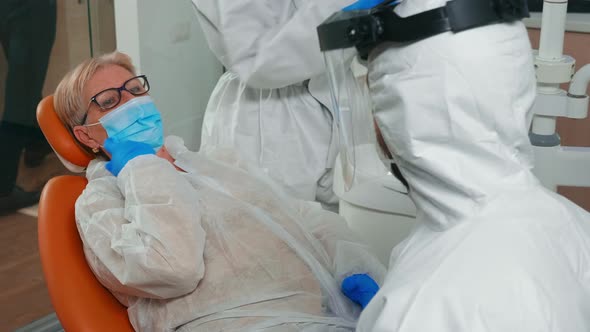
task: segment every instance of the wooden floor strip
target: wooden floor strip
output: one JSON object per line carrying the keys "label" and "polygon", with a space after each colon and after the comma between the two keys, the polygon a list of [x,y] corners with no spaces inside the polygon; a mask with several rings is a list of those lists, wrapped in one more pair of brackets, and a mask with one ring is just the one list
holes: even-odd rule
{"label": "wooden floor strip", "polygon": [[53,310],[45,283],[43,278],[37,243],[37,218],[21,214],[14,214],[8,216],[0,217],[0,331],[12,331],[51,314]]}

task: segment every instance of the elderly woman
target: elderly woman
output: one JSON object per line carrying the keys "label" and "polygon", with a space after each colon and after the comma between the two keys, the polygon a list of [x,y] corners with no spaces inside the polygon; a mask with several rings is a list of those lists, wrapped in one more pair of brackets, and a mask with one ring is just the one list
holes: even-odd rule
{"label": "elderly woman", "polygon": [[[76,219],[88,263],[101,283],[128,309],[130,321],[136,330],[157,331],[243,331],[247,330],[284,331],[345,331],[354,329],[361,305],[365,306],[378,287],[369,276],[380,282],[385,271],[373,256],[349,232],[340,216],[321,209],[318,204],[295,200],[283,192],[255,168],[239,160],[232,151],[211,151],[206,155],[188,151],[179,137],[168,137],[164,143],[160,115],[149,95],[149,83],[144,75],[137,76],[128,56],[117,52],[83,62],[64,78],[55,92],[55,108],[60,118],[81,144],[97,155],[87,168],[88,185],[76,203]],[[353,282],[343,295],[339,284]]]}

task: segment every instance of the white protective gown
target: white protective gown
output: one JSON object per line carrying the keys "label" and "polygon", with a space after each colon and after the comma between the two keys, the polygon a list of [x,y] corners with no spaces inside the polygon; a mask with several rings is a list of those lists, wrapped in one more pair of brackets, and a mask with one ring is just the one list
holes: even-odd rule
{"label": "white protective gown", "polygon": [[[530,171],[533,165],[532,149],[527,135],[532,114],[531,109],[535,96],[535,80],[530,45],[524,24],[518,23],[487,26],[454,34],[446,33],[409,45],[386,44],[374,51],[369,60],[369,81],[376,120],[386,141],[410,187],[410,194],[417,207],[418,226],[408,238],[394,249],[384,285],[361,315],[357,331],[435,332],[590,332],[590,214],[561,196],[544,188]],[[406,1],[399,10],[407,14],[425,9],[415,7],[429,1]]]}
{"label": "white protective gown", "polygon": [[323,58],[320,52],[316,28],[329,16],[355,0],[279,0],[273,1],[193,0],[196,12],[211,49],[228,71],[220,79],[209,101],[202,127],[201,150],[220,147],[229,147],[239,152],[240,156],[256,164],[300,199],[315,200],[328,204],[337,204],[337,199],[332,190],[332,169],[338,147],[338,135],[331,111],[331,102]]}
{"label": "white protective gown", "polygon": [[324,210],[318,204],[296,200],[288,196],[262,174],[227,151],[211,153],[215,160],[187,150],[179,138],[169,137],[166,141],[166,148],[187,173],[179,172],[167,161],[152,155],[140,156],[130,161],[116,178],[105,169],[105,161],[92,161],[87,172],[89,183],[76,204],[76,219],[88,263],[101,283],[127,307],[130,321],[137,331],[247,331],[252,330],[275,331],[350,331],[354,329],[360,308],[341,293],[339,285],[345,276],[355,273],[368,273],[381,283],[386,271],[363,245],[357,242],[338,215]]}

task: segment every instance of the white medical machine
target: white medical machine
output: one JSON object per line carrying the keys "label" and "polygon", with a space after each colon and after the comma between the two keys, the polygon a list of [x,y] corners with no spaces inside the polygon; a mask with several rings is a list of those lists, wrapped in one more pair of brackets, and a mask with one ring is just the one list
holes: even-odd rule
{"label": "white medical machine", "polygon": [[[587,90],[590,79],[590,63],[575,71],[575,59],[562,53],[565,33],[567,6],[568,0],[546,0],[543,5],[541,32],[539,51],[534,51],[537,82],[537,98],[534,105],[534,116],[529,136],[535,149],[535,165],[534,172],[544,185],[548,188],[555,191],[560,186],[590,187],[590,147],[567,147],[561,146],[560,138],[556,130],[556,117],[564,117],[574,119],[582,119],[588,116],[589,99]],[[560,88],[562,83],[569,83],[568,92]]]}

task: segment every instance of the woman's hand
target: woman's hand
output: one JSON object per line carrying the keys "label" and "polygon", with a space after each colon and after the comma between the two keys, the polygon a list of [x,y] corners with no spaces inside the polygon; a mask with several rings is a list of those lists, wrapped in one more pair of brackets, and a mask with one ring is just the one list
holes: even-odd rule
{"label": "woman's hand", "polygon": [[175,159],[170,155],[165,146],[163,146],[157,151],[156,155],[159,157],[169,161],[170,163],[174,164]]}
{"label": "woman's hand", "polygon": [[184,172],[184,170],[175,165],[175,160],[170,154],[164,145],[157,151],[156,155],[159,157],[164,159],[168,161],[178,170]]}

